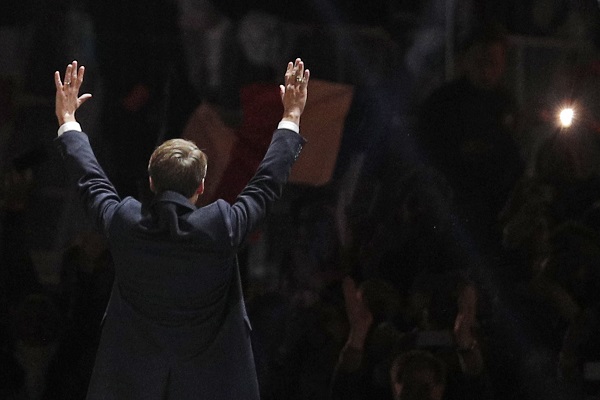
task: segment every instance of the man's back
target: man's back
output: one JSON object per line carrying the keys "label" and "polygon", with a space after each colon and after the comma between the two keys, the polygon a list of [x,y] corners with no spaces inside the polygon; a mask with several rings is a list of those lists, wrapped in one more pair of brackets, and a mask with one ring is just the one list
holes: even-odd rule
{"label": "man's back", "polygon": [[[187,395],[201,393],[218,398],[259,398],[250,341],[250,325],[245,310],[235,256],[237,248],[262,220],[273,202],[279,197],[288,175],[304,141],[299,135],[285,129],[279,129],[275,133],[267,154],[254,176],[233,205],[221,200],[198,209],[183,195],[168,191],[159,193],[146,211],[137,200],[129,197],[121,201],[95,159],[87,138],[82,132],[65,132],[58,140],[69,174],[75,179],[91,214],[108,236],[115,265],[115,283],[104,321],[102,337],[90,386],[89,398],[101,398],[136,393],[143,397],[159,393],[169,393],[169,398],[188,398]],[[170,382],[179,380],[180,384],[175,386]],[[125,372],[132,375],[123,380]]]}
{"label": "man's back", "polygon": [[149,184],[156,197],[147,210],[131,196],[122,200],[96,159],[88,139],[75,119],[75,110],[92,95],[78,95],[85,71],[75,61],[67,66],[64,85],[56,71],[56,113],[60,126],[56,142],[70,180],[74,183],[88,212],[97,225],[108,237],[115,266],[115,280],[103,324],[102,333],[87,399],[157,398],[187,399],[196,398],[225,399],[259,399],[258,385],[250,341],[250,324],[246,314],[235,255],[238,248],[264,218],[272,205],[281,195],[291,169],[305,141],[298,133],[300,117],[304,109],[309,72],[299,58],[293,63],[288,63],[284,85],[280,89],[284,113],[265,156],[254,176],[231,205],[221,200],[199,209],[194,205],[204,188],[206,158],[195,144],[177,139],[166,142],[154,151],[149,164]]}

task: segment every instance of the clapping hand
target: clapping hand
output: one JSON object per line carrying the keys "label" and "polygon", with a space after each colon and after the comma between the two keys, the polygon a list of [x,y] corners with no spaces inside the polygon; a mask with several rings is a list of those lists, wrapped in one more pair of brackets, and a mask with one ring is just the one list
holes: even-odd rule
{"label": "clapping hand", "polygon": [[351,277],[347,276],[343,281],[343,290],[347,315],[350,325],[350,333],[348,341],[352,347],[362,349],[367,336],[373,322],[373,315],[366,304],[361,291]]}

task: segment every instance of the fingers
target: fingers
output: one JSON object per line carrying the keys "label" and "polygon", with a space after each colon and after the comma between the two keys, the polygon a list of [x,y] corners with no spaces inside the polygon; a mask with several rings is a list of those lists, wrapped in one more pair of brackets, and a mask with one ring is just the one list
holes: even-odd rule
{"label": "fingers", "polygon": [[54,77],[56,89],[58,90],[62,90],[63,86],[63,84],[62,84],[59,71],[55,71]]}
{"label": "fingers", "polygon": [[298,81],[302,80],[304,75],[304,64],[300,58],[295,59],[294,71],[295,79]]}
{"label": "fingers", "polygon": [[286,88],[290,86],[289,85],[293,84],[294,76],[294,64],[291,62],[289,62],[286,70],[285,77],[285,86]]}
{"label": "fingers", "polygon": [[71,79],[73,67],[73,65],[72,63],[67,65],[66,70],[64,76],[64,84],[63,88],[71,84]]}
{"label": "fingers", "polygon": [[299,84],[303,83],[304,79],[304,65],[303,61],[299,58],[297,58],[294,65],[293,72],[295,82],[293,83],[298,84]]}
{"label": "fingers", "polygon": [[79,104],[80,107],[85,101],[89,100],[92,96],[93,95],[89,93],[85,93],[87,94],[84,94],[78,98]]}
{"label": "fingers", "polygon": [[71,73],[73,66],[72,64],[68,64],[65,71],[64,78],[64,84],[61,80],[59,71],[55,71],[55,85],[57,90],[61,90],[65,89],[69,84],[70,86],[70,81]]}
{"label": "fingers", "polygon": [[68,82],[72,85],[76,84],[77,79],[77,75],[78,65],[77,61],[73,61],[71,64],[71,68],[69,81]]}
{"label": "fingers", "polygon": [[58,90],[65,90],[68,88],[72,88],[78,91],[83,82],[85,73],[85,67],[83,66],[78,67],[78,61],[74,61],[67,65],[64,76],[64,82],[61,82],[60,75],[58,71],[55,72],[55,85]]}
{"label": "fingers", "polygon": [[92,95],[88,93],[78,96],[80,88],[84,81],[85,69],[84,65],[78,67],[78,63],[76,60],[66,66],[64,77],[64,81],[61,81],[60,73],[57,70],[54,75],[54,79],[57,92],[57,96],[60,92],[60,97],[64,99],[70,98],[76,101],[76,108],[92,97]]}
{"label": "fingers", "polygon": [[307,85],[310,78],[310,72],[307,68],[306,70],[305,68],[302,83],[302,84],[306,86]]}
{"label": "fingers", "polygon": [[303,85],[307,85],[308,81],[310,77],[310,72],[307,68],[306,70],[305,67],[304,62],[299,58],[297,58],[294,67],[295,82],[300,84]]}
{"label": "fingers", "polygon": [[289,88],[289,85],[297,85],[306,84],[310,76],[310,72],[307,70],[305,70],[304,62],[300,58],[296,58],[296,59],[293,63],[291,62],[288,63],[285,75],[285,86]]}
{"label": "fingers", "polygon": [[80,69],[79,67],[77,78],[80,83],[82,83],[84,78],[85,71],[85,67],[84,66],[80,66]]}

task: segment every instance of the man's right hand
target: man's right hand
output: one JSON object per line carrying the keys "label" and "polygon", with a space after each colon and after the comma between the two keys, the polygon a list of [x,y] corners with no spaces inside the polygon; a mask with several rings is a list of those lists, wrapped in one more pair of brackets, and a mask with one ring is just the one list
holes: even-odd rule
{"label": "man's right hand", "polygon": [[285,84],[280,86],[280,92],[284,109],[282,121],[288,121],[293,122],[299,125],[301,113],[303,113],[307,97],[307,88],[310,76],[310,71],[304,67],[303,61],[298,57],[294,63],[289,62],[287,68],[284,78]]}

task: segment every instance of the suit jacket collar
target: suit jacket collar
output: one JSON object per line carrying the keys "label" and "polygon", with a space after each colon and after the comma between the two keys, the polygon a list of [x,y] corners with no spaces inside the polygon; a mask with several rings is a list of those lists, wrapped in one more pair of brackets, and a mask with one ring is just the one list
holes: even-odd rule
{"label": "suit jacket collar", "polygon": [[189,211],[193,211],[197,209],[197,207],[191,203],[188,198],[181,194],[176,192],[170,191],[164,191],[164,192],[157,194],[153,200],[150,206],[151,210],[161,206],[162,203],[175,203],[178,207],[182,207],[189,210]]}
{"label": "suit jacket collar", "polygon": [[189,226],[181,219],[185,214],[189,214],[197,209],[196,205],[191,204],[186,197],[178,193],[170,191],[165,191],[155,196],[145,213],[141,221],[141,226],[145,228],[149,233],[165,233],[172,237],[183,237],[189,234]]}

